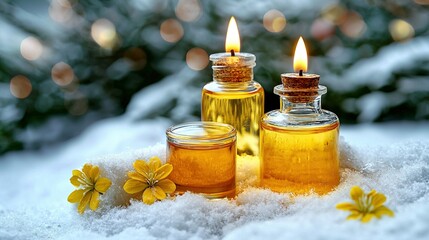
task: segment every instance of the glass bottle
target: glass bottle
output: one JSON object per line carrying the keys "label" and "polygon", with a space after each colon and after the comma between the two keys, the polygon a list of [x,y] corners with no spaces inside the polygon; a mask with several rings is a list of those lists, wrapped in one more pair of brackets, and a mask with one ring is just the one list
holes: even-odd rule
{"label": "glass bottle", "polygon": [[236,53],[234,57],[227,53],[219,53],[210,55],[210,59],[213,63],[213,81],[204,86],[202,92],[202,121],[211,121],[225,123],[229,124],[236,128],[237,134],[237,154],[243,156],[254,156],[259,157],[259,122],[264,112],[264,91],[261,85],[253,80],[253,69],[256,57],[252,54],[246,53]]}
{"label": "glass bottle", "polygon": [[182,194],[187,191],[190,191],[201,194],[208,198],[220,198],[227,197],[231,198],[235,197],[236,183],[236,131],[231,125],[214,122],[191,122],[173,126],[166,130],[167,142],[167,162],[173,165],[173,170],[169,177],[176,185],[176,193]]}
{"label": "glass bottle", "polygon": [[[308,74],[298,77],[292,74],[282,74],[283,85],[279,85],[274,88],[274,93],[280,96],[280,109],[266,113],[261,120],[261,185],[278,192],[290,192],[296,194],[302,194],[314,191],[319,194],[323,194],[329,192],[339,184],[339,150],[338,146],[339,130],[339,119],[335,114],[321,108],[321,96],[327,92],[327,87],[318,84],[319,76],[314,74]],[[318,81],[313,81],[315,77]]]}

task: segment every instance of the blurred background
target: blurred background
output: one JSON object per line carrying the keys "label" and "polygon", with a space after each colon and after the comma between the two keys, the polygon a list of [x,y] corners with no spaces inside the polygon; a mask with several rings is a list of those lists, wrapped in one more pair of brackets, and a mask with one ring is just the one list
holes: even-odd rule
{"label": "blurred background", "polygon": [[292,72],[292,59],[295,44],[300,35],[304,37],[310,57],[309,72],[321,74],[321,83],[329,88],[323,99],[323,108],[336,112],[343,124],[395,121],[421,121],[429,119],[429,0],[364,0],[360,1],[326,0],[214,1],[188,0],[93,0],[89,1],[67,0],[1,0],[0,5],[0,154],[15,150],[48,147],[76,136],[97,121],[117,116],[137,124],[148,120],[165,122],[169,124],[199,119],[200,112],[200,92],[203,85],[210,81],[212,72],[208,57],[212,53],[223,52],[227,25],[231,15],[236,17],[241,37],[242,51],[256,54],[255,80],[262,84],[266,92],[266,111],[279,108],[279,98],[271,92],[273,87],[280,83],[280,73]]}

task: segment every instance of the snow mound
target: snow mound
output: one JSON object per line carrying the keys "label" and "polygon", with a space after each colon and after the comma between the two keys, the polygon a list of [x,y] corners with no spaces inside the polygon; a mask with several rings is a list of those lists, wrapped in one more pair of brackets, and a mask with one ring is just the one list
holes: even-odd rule
{"label": "snow mound", "polygon": [[[39,198],[32,198],[34,189],[21,183],[17,186],[10,184],[1,188],[21,187],[20,191],[27,191],[28,199],[18,199],[13,196],[1,195],[0,210],[0,239],[75,239],[79,238],[110,239],[300,239],[429,239],[429,157],[429,143],[424,141],[410,141],[388,146],[376,147],[351,146],[341,139],[341,182],[337,189],[325,196],[311,195],[294,197],[288,194],[275,193],[270,190],[246,186],[234,200],[208,200],[198,195],[189,193],[148,206],[133,199],[127,207],[120,205],[130,200],[120,194],[127,175],[116,174],[132,169],[132,162],[137,159],[147,159],[155,154],[165,161],[165,146],[161,144],[142,149],[128,151],[120,154],[108,155],[93,159],[92,163],[99,165],[103,175],[110,178],[114,183],[111,188],[103,197],[99,208],[96,212],[86,211],[84,215],[79,215],[76,210],[76,206],[67,203],[66,198],[73,188],[67,179],[71,176],[71,169],[66,177],[46,174],[44,182],[39,180],[40,176],[29,170],[24,173],[34,176],[34,181],[45,184],[46,194],[38,194]],[[396,213],[394,218],[385,218],[365,224],[355,221],[345,221],[347,213],[335,209],[335,205],[340,202],[349,201],[349,190],[354,185],[359,185],[365,190],[375,189],[388,197],[387,205]],[[54,173],[56,165],[49,163],[43,167]],[[11,171],[16,165],[1,164]],[[5,183],[6,179],[0,176],[0,182]],[[50,185],[45,182],[60,182]],[[247,167],[238,171],[249,171]],[[246,172],[238,172],[242,175],[246,176]],[[74,168],[80,168],[79,162]],[[59,194],[47,194],[55,191]],[[13,204],[8,201],[18,201]],[[17,207],[18,202],[23,205]]]}

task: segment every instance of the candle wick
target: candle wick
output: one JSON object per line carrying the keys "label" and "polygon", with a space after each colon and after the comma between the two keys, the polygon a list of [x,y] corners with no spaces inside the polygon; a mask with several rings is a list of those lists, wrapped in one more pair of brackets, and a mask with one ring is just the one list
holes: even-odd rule
{"label": "candle wick", "polygon": [[232,48],[230,51],[231,52],[231,56],[235,56],[235,52]]}
{"label": "candle wick", "polygon": [[303,76],[303,70],[299,70],[299,76]]}

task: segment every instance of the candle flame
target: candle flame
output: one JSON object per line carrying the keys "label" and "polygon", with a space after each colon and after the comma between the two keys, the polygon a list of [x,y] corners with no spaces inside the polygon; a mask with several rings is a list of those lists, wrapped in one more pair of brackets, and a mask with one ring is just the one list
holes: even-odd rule
{"label": "candle flame", "polygon": [[293,63],[294,70],[295,72],[299,72],[301,70],[304,72],[306,72],[308,63],[307,54],[306,48],[302,37],[300,37],[297,44],[295,51]]}
{"label": "candle flame", "polygon": [[229,51],[234,50],[234,52],[239,52],[240,50],[240,40],[239,33],[238,29],[237,24],[234,17],[231,17],[230,21],[229,22],[228,28],[226,36],[225,47],[226,52],[231,52]]}

